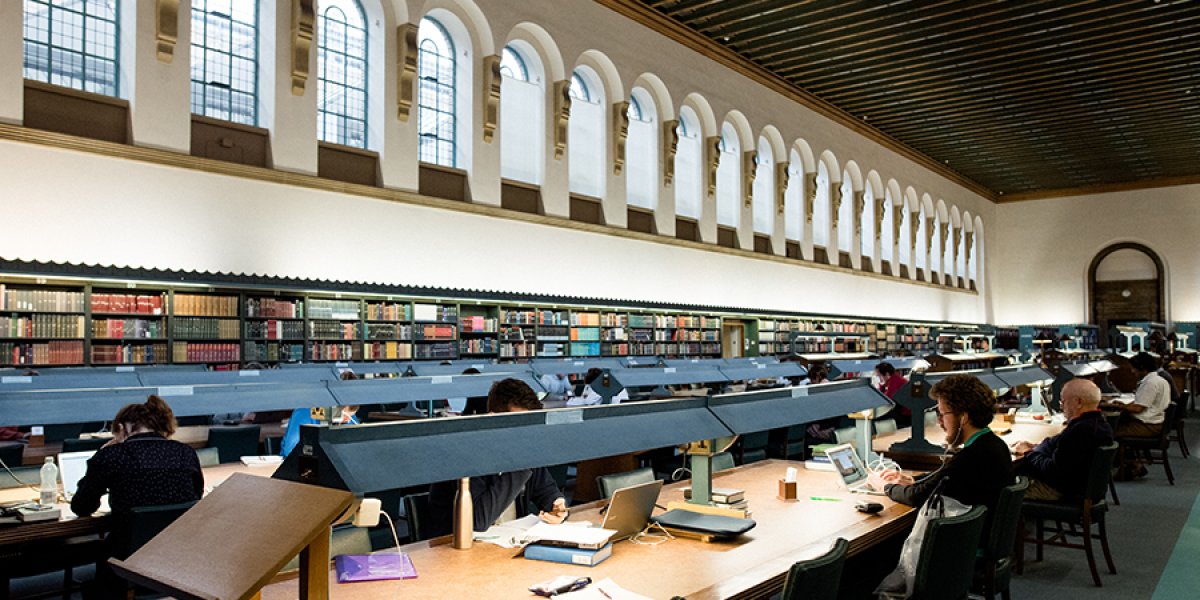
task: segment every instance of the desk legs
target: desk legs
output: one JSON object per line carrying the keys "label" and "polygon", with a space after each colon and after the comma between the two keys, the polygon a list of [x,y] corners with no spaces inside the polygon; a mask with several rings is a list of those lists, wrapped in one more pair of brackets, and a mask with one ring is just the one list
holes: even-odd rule
{"label": "desk legs", "polygon": [[300,557],[299,597],[303,600],[327,600],[329,596],[329,573],[331,545],[331,531],[327,528],[302,551]]}

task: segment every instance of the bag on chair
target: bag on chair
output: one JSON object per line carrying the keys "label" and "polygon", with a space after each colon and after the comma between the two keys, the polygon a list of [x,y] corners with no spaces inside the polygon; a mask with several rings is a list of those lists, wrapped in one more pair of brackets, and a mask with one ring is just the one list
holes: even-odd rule
{"label": "bag on chair", "polygon": [[944,477],[925,504],[920,508],[912,531],[903,544],[899,562],[895,570],[886,577],[875,590],[876,597],[880,600],[906,600],[912,597],[916,571],[925,532],[931,519],[959,516],[968,512],[973,507],[941,494],[945,481]]}

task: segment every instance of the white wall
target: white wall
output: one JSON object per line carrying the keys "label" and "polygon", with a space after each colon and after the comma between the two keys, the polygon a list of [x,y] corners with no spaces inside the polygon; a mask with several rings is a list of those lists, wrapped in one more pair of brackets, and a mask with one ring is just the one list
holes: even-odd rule
{"label": "white wall", "polygon": [[[0,196],[0,212],[21,217],[7,220],[0,238],[0,258],[157,268],[187,269],[584,296],[931,320],[978,321],[983,314],[983,298],[977,295],[676,246],[245,179],[0,140],[0,179],[6,182],[6,193]],[[548,272],[588,265],[588,277],[542,277],[524,261],[554,259],[561,267],[546,266]]]}
{"label": "white wall", "polygon": [[1086,322],[1088,317],[1087,272],[1091,260],[1104,248],[1118,242],[1138,242],[1156,251],[1164,263],[1166,274],[1167,314],[1172,321],[1200,321],[1200,260],[1196,240],[1200,227],[1200,185],[1174,187],[999,204],[989,236],[1000,241],[987,247],[996,323],[1017,324]]}

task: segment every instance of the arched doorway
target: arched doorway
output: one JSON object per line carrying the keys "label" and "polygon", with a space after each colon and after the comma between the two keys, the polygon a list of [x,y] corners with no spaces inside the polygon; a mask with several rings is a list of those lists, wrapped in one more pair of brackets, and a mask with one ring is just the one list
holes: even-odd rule
{"label": "arched doorway", "polygon": [[1101,347],[1111,347],[1108,334],[1112,327],[1136,321],[1151,321],[1164,322],[1165,313],[1164,274],[1163,263],[1156,253],[1144,245],[1130,242],[1112,244],[1099,252],[1089,265],[1088,284],[1091,322],[1099,327]]}

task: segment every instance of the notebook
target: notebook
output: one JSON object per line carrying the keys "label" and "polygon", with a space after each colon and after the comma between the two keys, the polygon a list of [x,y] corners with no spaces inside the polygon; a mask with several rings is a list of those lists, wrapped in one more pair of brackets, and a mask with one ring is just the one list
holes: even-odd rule
{"label": "notebook", "polygon": [[339,555],[335,557],[335,568],[338,583],[398,579],[409,579],[416,578],[417,574],[411,560],[407,554],[389,551],[384,553],[361,555]]}

